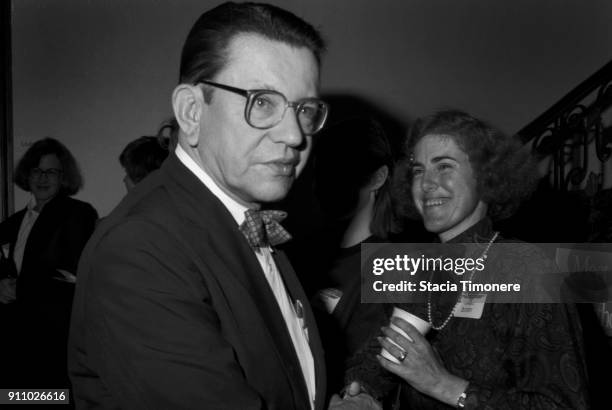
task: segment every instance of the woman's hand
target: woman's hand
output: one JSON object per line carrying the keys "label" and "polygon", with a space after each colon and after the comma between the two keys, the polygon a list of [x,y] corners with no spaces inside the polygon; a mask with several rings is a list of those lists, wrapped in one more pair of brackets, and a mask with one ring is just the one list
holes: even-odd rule
{"label": "woman's hand", "polygon": [[368,395],[364,393],[360,393],[353,396],[346,396],[342,398],[338,395],[333,395],[329,405],[328,410],[382,410],[382,406],[375,399]]}
{"label": "woman's hand", "polygon": [[404,331],[410,339],[403,336],[389,327],[383,327],[382,330],[385,336],[397,344],[397,346],[385,338],[379,338],[380,343],[390,354],[399,359],[404,358],[399,364],[394,363],[377,354],[377,359],[382,367],[403,379],[415,389],[434,398],[450,405],[456,405],[458,398],[466,389],[469,382],[451,374],[447,371],[438,355],[424,337],[411,324],[397,317],[392,317],[392,323]]}
{"label": "woman's hand", "polygon": [[0,280],[0,304],[6,304],[14,302],[16,299],[16,278],[4,278]]}

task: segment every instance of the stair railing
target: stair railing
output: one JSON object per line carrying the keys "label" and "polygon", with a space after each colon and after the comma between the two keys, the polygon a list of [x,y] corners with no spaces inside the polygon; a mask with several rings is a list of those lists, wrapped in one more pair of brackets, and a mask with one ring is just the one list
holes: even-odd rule
{"label": "stair railing", "polygon": [[[599,191],[604,183],[604,166],[612,155],[612,127],[606,127],[604,118],[612,104],[612,60],[575,88],[557,103],[517,133],[524,143],[531,143],[534,152],[541,157],[552,156],[552,178],[555,188],[562,190],[572,190],[580,188],[586,181],[591,190]],[[592,166],[591,161],[599,161],[599,170]]]}

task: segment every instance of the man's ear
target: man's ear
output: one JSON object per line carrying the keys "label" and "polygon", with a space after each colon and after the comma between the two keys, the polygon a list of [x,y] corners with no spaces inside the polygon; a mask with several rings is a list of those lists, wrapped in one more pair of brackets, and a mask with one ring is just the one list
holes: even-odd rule
{"label": "man's ear", "polygon": [[387,165],[382,165],[384,166],[379,167],[372,176],[368,185],[368,189],[371,191],[376,191],[381,188],[387,179],[389,174],[389,169]]}
{"label": "man's ear", "polygon": [[190,146],[197,146],[199,140],[200,122],[200,117],[202,113],[202,109],[204,104],[201,90],[199,87],[187,84],[179,84],[174,90],[172,96],[172,105],[175,117],[180,128],[186,137]]}

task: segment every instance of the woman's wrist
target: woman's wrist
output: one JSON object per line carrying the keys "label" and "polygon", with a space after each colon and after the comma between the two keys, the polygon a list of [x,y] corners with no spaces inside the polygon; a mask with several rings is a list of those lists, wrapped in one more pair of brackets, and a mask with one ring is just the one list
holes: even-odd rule
{"label": "woman's wrist", "polygon": [[466,390],[470,382],[454,375],[450,374],[440,383],[439,383],[434,393],[434,397],[443,402],[454,407],[457,407],[460,397]]}

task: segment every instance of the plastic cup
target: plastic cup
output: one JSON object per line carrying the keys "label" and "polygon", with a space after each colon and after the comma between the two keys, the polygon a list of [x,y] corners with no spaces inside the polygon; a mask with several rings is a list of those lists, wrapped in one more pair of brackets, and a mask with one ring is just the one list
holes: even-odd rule
{"label": "plastic cup", "polygon": [[[427,321],[426,321],[415,315],[397,307],[395,307],[392,314],[392,317],[398,317],[404,320],[414,326],[422,335],[426,335],[431,328],[431,324]],[[400,363],[398,359],[386,350],[387,349],[381,348],[381,355],[387,359],[395,363]],[[397,332],[409,340],[411,339],[403,330],[391,322],[389,327]],[[399,347],[401,349],[401,347],[387,337],[387,340]]]}

